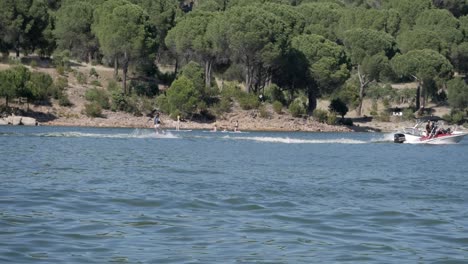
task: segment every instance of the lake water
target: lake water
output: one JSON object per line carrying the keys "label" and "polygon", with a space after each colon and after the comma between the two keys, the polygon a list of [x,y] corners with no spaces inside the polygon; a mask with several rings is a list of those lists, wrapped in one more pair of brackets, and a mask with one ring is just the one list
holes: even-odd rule
{"label": "lake water", "polygon": [[0,133],[0,263],[319,263],[468,263],[468,138],[455,145],[438,146],[393,144],[391,134],[367,133],[284,133],[262,132],[236,133],[213,133],[205,131],[174,132],[157,139],[152,130],[83,128],[69,127],[20,127],[2,126]]}

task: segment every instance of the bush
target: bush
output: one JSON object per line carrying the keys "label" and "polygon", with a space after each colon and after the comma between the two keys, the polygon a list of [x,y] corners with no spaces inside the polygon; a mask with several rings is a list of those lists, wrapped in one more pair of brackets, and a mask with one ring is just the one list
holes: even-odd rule
{"label": "bush", "polygon": [[456,124],[460,125],[464,123],[464,112],[460,110],[456,110],[452,109],[450,113],[451,114],[444,115],[443,118],[444,119],[451,124]]}
{"label": "bush", "polygon": [[68,107],[73,105],[72,104],[67,95],[68,94],[62,93],[58,96],[58,102],[60,106]]}
{"label": "bush", "polygon": [[328,115],[327,111],[320,109],[315,109],[312,114],[312,115],[315,119],[315,120],[319,122],[324,123],[327,121]]}
{"label": "bush", "polygon": [[105,90],[97,88],[93,88],[86,91],[85,96],[86,99],[91,102],[96,102],[100,107],[104,109],[110,109],[109,96]]}
{"label": "bush", "polygon": [[54,92],[53,81],[49,74],[44,73],[40,72],[32,72],[30,76],[30,79],[27,83],[28,88],[32,94],[32,98],[38,100],[48,100],[49,96],[53,96]]}
{"label": "bush", "polygon": [[344,117],[348,111],[348,107],[346,105],[341,99],[337,98],[336,98],[332,100],[329,106],[330,113],[331,112],[335,112],[341,115],[342,118],[345,118]]}
{"label": "bush", "polygon": [[93,80],[92,82],[91,80],[91,85],[100,87],[103,85],[97,80]]}
{"label": "bush", "polygon": [[304,106],[300,101],[296,100],[289,105],[289,110],[290,114],[294,117],[300,117],[306,114],[306,110]]}
{"label": "bush", "polygon": [[255,109],[259,107],[260,103],[258,100],[257,96],[254,94],[243,93],[238,99],[239,103],[241,108],[245,110]]}
{"label": "bush", "polygon": [[84,111],[86,115],[86,116],[91,117],[102,117],[102,109],[98,103],[96,102],[91,102],[93,103],[85,104],[85,107]]}
{"label": "bush", "polygon": [[185,118],[195,113],[195,112],[200,104],[200,99],[201,94],[195,87],[191,80],[184,76],[180,76],[177,80],[172,83],[171,87],[167,90],[166,94],[170,111],[169,113],[172,113],[176,111],[181,111],[181,117]]}
{"label": "bush", "polygon": [[282,91],[277,85],[273,84],[266,88],[264,94],[266,98],[267,101],[272,102],[278,101],[282,103],[283,105],[286,101],[284,95]]}
{"label": "bush", "polygon": [[268,118],[270,117],[270,113],[269,113],[264,105],[261,105],[259,108],[259,116],[262,118]]}
{"label": "bush", "polygon": [[274,101],[272,104],[273,109],[277,114],[281,114],[282,112],[283,104],[279,101]]}
{"label": "bush", "polygon": [[390,113],[387,111],[382,111],[382,113],[381,111],[379,115],[378,113],[376,120],[377,118],[377,121],[384,122],[390,122]]}
{"label": "bush", "polygon": [[87,77],[81,72],[76,72],[75,75],[76,78],[78,83],[82,85],[87,83]]}
{"label": "bush", "polygon": [[242,92],[243,93],[239,87],[234,84],[230,83],[228,83],[227,85],[226,83],[221,93],[221,97],[229,99],[236,98],[236,99],[242,96]]}
{"label": "bush", "polygon": [[37,61],[35,60],[31,60],[30,65],[32,68],[36,68],[38,65]]}
{"label": "bush", "polygon": [[230,111],[231,107],[231,102],[228,98],[222,97],[220,101],[212,106],[211,109],[212,112],[216,115],[221,115]]}
{"label": "bush", "polygon": [[94,67],[93,66],[90,70],[89,75],[90,77],[94,77],[93,76],[97,78],[99,78],[99,75]]}
{"label": "bush", "polygon": [[151,97],[157,95],[159,91],[158,88],[157,84],[154,82],[132,80],[131,82],[130,80],[130,87],[137,95],[142,96],[147,96]]}
{"label": "bush", "polygon": [[330,112],[327,117],[327,124],[331,125],[335,125],[337,122],[337,116],[335,115],[338,115],[334,112]]}
{"label": "bush", "polygon": [[107,90],[110,92],[120,92],[121,90],[121,88],[115,80],[110,80],[108,83]]}
{"label": "bush", "polygon": [[403,110],[403,116],[402,114],[403,120],[410,121],[414,119],[414,112],[413,110],[408,108],[408,109]]}

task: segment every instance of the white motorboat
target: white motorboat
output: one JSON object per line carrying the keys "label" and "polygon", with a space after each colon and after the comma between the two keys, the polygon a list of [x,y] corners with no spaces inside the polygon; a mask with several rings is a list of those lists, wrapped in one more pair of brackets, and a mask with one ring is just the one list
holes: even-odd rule
{"label": "white motorboat", "polygon": [[[419,119],[415,126],[410,128],[406,128],[401,131],[394,134],[394,142],[397,143],[425,144],[454,144],[460,142],[467,133],[462,131],[453,131],[449,128],[445,129],[439,121],[441,120],[440,118],[431,117],[427,118]],[[422,126],[426,121],[432,121],[432,128],[430,132],[422,128]]]}

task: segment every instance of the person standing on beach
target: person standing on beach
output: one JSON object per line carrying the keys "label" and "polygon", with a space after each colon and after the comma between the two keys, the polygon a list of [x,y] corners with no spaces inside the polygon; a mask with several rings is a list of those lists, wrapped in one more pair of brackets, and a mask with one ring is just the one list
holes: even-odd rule
{"label": "person standing on beach", "polygon": [[180,115],[177,115],[176,127],[176,131],[179,131],[180,129]]}
{"label": "person standing on beach", "polygon": [[238,120],[236,120],[235,123],[234,128],[234,132],[239,132],[238,128],[239,126]]}

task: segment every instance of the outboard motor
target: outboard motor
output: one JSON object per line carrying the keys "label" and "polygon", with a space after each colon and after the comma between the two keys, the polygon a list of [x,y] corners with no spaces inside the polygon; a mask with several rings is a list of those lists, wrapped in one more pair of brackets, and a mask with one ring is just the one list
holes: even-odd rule
{"label": "outboard motor", "polygon": [[403,142],[407,139],[405,139],[405,135],[401,133],[397,133],[395,134],[394,135],[394,143],[405,143]]}

